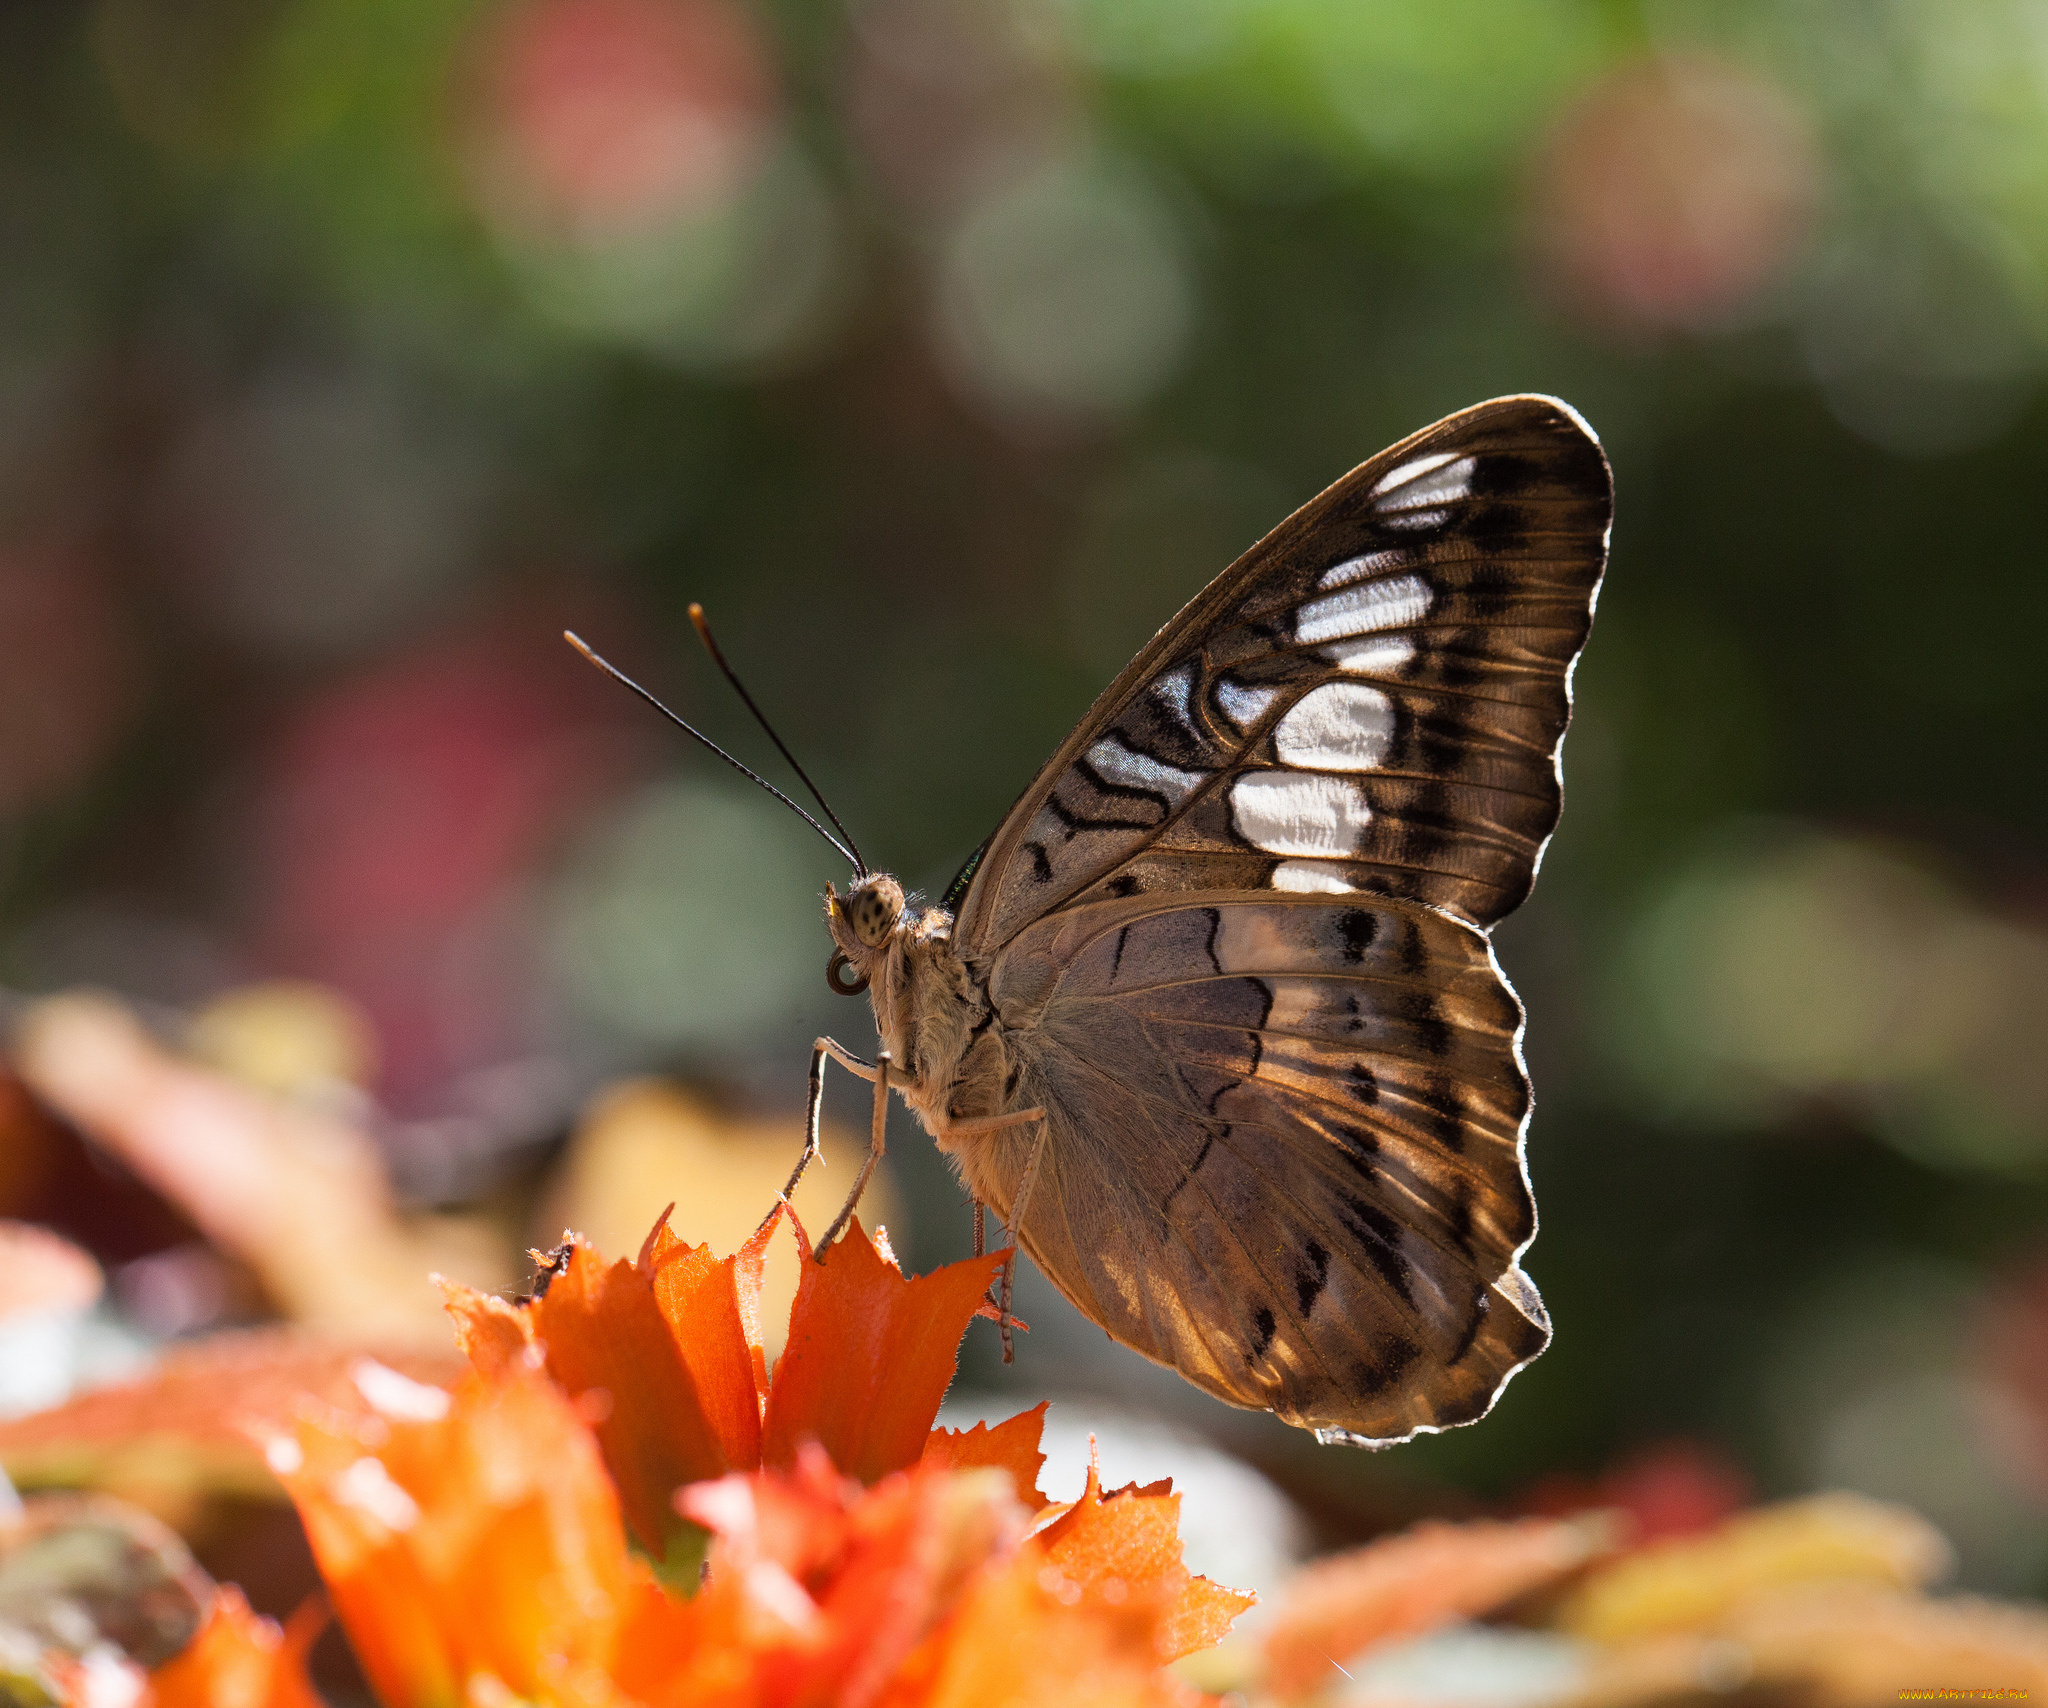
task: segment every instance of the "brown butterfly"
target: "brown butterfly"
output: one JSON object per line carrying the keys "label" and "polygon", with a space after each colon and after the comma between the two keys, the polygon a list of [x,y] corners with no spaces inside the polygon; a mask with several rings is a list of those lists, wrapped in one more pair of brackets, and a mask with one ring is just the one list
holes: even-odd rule
{"label": "brown butterfly", "polygon": [[1378,1445],[1477,1419],[1549,1338],[1549,1317],[1519,1262],[1536,1230],[1523,1146],[1532,1097],[1519,1046],[1524,1016],[1486,934],[1526,896],[1562,803],[1558,758],[1608,545],[1612,478],[1595,436],[1558,400],[1517,396],[1478,405],[1414,435],[1351,472],[1260,541],[1179,613],[1107,689],[935,907],[914,907],[895,878],[868,871],[846,839],[855,881],[827,898],[834,990],[869,994],[883,1050],[872,1064],[821,1038],[811,1067],[811,1157],[827,1054],[877,1084],[874,1158],[888,1089],[902,1094],[983,1205],[1078,1309],[1116,1339],[1231,1404],[1268,1410],[1329,1440]]}

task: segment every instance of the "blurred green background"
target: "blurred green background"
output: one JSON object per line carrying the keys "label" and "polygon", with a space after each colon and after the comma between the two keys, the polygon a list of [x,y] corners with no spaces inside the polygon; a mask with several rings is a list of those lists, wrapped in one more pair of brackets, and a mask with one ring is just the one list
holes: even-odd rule
{"label": "blurred green background", "polygon": [[[375,1031],[375,1124],[407,1200],[445,1209],[531,1200],[586,1099],[623,1074],[670,1072],[746,1114],[788,1115],[816,1030],[867,1047],[866,1013],[825,993],[818,893],[845,875],[822,844],[589,672],[556,638],[568,625],[780,778],[689,635],[692,598],[875,862],[939,888],[1107,679],[1177,606],[1282,515],[1391,440],[1488,395],[1557,392],[1603,435],[1618,478],[1615,546],[1567,749],[1568,809],[1534,900],[1498,936],[1528,1009],[1542,1234],[1529,1259],[1559,1333],[1482,1426],[1377,1457],[1316,1448],[1123,1359],[1038,1284],[1014,1370],[977,1345],[967,1378],[1022,1393],[1089,1384],[1213,1432],[1279,1476],[1335,1533],[1590,1476],[1660,1443],[1765,1493],[1842,1485],[1913,1503],[1949,1531],[1979,1586],[2048,1590],[2048,550],[2048,6],[2033,0],[1468,0],[17,0],[0,8],[0,981],[19,997],[89,984],[122,992],[163,1028],[240,984],[289,976],[342,992]],[[965,1254],[969,1221],[940,1161],[904,1124],[892,1154],[904,1259],[920,1269]],[[0,1167],[0,1212],[70,1222],[120,1276],[159,1237],[68,1212]]]}

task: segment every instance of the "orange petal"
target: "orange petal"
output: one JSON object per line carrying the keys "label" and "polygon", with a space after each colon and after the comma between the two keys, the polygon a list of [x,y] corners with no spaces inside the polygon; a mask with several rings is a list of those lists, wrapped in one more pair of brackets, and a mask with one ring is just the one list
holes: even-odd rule
{"label": "orange petal", "polygon": [[535,1372],[512,1369],[494,1381],[466,1377],[437,1415],[425,1396],[368,1418],[302,1417],[295,1434],[272,1439],[268,1454],[298,1506],[314,1554],[359,1660],[385,1708],[436,1708],[504,1690],[519,1698],[582,1705],[612,1699],[606,1675],[629,1611],[649,1578],[627,1552],[617,1498],[587,1424],[564,1394]]}
{"label": "orange petal", "polygon": [[[607,1265],[591,1248],[576,1242],[566,1269],[552,1280],[544,1296],[524,1308],[549,1374],[570,1395],[604,1393],[596,1433],[633,1533],[659,1559],[675,1525],[671,1498],[677,1486],[722,1474],[731,1466],[718,1425],[732,1422],[729,1395],[700,1389],[683,1337],[663,1311],[652,1274],[627,1260]],[[753,1409],[752,1383],[742,1347],[738,1352],[746,1410]],[[714,1345],[710,1366],[732,1352]],[[715,1343],[720,1322],[710,1324]]]}
{"label": "orange petal", "polygon": [[317,1601],[300,1610],[285,1629],[251,1611],[240,1589],[228,1584],[218,1589],[208,1621],[184,1652],[150,1676],[152,1708],[325,1708],[306,1673],[306,1655],[327,1619]]}
{"label": "orange petal", "polygon": [[1048,1401],[992,1427],[981,1421],[966,1431],[934,1428],[928,1436],[921,1457],[921,1464],[957,1469],[984,1467],[1000,1468],[1011,1473],[1019,1500],[1032,1511],[1042,1510],[1049,1502],[1036,1485],[1046,1457],[1039,1449]]}
{"label": "orange petal", "polygon": [[[744,1339],[749,1347],[757,1401],[756,1417],[765,1412],[770,1383],[761,1322],[761,1301],[766,1248],[788,1206],[780,1204],[735,1256],[733,1274],[736,1301]],[[795,1225],[794,1211],[787,1212],[801,1244],[801,1229]]]}
{"label": "orange petal", "polygon": [[1251,1594],[1226,1588],[1186,1571],[1178,1529],[1180,1497],[1165,1483],[1102,1494],[1096,1468],[1091,1462],[1082,1497],[1038,1534],[1051,1565],[1087,1599],[1115,1607],[1135,1597],[1158,1599],[1161,1605],[1154,1636],[1159,1661],[1170,1661],[1216,1643],[1257,1598]]}
{"label": "orange petal", "polygon": [[1481,1614],[1567,1575],[1607,1546],[1607,1526],[1584,1521],[1531,1519],[1506,1523],[1426,1524],[1308,1566],[1285,1590],[1265,1643],[1271,1691],[1283,1698],[1304,1693],[1318,1685],[1337,1663],[1376,1643]]}
{"label": "orange petal", "polygon": [[457,1348],[480,1374],[491,1377],[538,1354],[533,1344],[528,1313],[501,1297],[484,1293],[442,1277],[435,1277],[444,1297],[444,1305],[454,1322]]}
{"label": "orange petal", "polygon": [[1079,1702],[1094,1708],[1187,1708],[1199,1698],[1159,1664],[1159,1597],[1140,1593],[1116,1602],[1079,1593],[1034,1537],[1010,1559],[988,1568],[968,1591],[956,1616],[908,1658],[874,1708],[1064,1708]]}
{"label": "orange petal", "polygon": [[855,1219],[821,1264],[805,1258],[786,1349],[774,1372],[763,1430],[763,1461],[770,1466],[790,1466],[800,1441],[816,1438],[841,1470],[868,1482],[917,1463],[955,1366],[960,1339],[1002,1263],[1003,1252],[964,1260],[917,1279],[907,1279],[877,1252]]}
{"label": "orange petal", "polygon": [[989,1468],[956,1473],[927,1465],[889,1476],[871,1489],[839,1476],[816,1443],[806,1442],[792,1471],[736,1475],[682,1492],[680,1509],[716,1533],[707,1584],[692,1603],[705,1644],[726,1649],[727,1659],[714,1669],[704,1648],[688,1658],[697,1675],[753,1673],[760,1702],[867,1708],[890,1686],[914,1650],[947,1618],[986,1563],[1015,1549],[1026,1521],[1005,1474]]}
{"label": "orange petal", "polygon": [[645,1240],[637,1262],[606,1265],[589,1246],[572,1240],[566,1266],[539,1297],[516,1306],[450,1283],[442,1283],[460,1345],[479,1372],[494,1374],[534,1351],[564,1390],[579,1395],[601,1390],[599,1438],[635,1535],[659,1556],[675,1523],[670,1497],[678,1486],[760,1463],[760,1417],[768,1379],[759,1330],[758,1298],[763,1254],[777,1218],[772,1218],[735,1257],[720,1259],[675,1237],[664,1213]]}
{"label": "orange petal", "polygon": [[761,1708],[754,1659],[732,1629],[731,1606],[707,1588],[686,1602],[649,1583],[643,1584],[630,1599],[619,1641],[613,1680],[625,1702],[644,1708]]}
{"label": "orange petal", "polygon": [[690,1246],[670,1232],[665,1213],[644,1244],[638,1267],[651,1277],[655,1300],[680,1349],[728,1468],[752,1468],[760,1462],[760,1414],[765,1399],[766,1367],[759,1327],[758,1297],[764,1252],[780,1211],[734,1257],[715,1259],[708,1245]]}

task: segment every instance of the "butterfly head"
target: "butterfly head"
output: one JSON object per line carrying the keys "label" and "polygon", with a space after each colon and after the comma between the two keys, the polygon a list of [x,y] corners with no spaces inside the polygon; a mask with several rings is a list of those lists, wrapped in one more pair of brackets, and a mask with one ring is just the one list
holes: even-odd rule
{"label": "butterfly head", "polygon": [[[891,875],[876,873],[858,878],[843,896],[828,887],[827,921],[838,951],[828,969],[828,980],[835,990],[850,995],[865,987],[881,963],[888,944],[905,923],[906,900],[902,885]],[[843,981],[842,970],[853,973],[859,983]]]}

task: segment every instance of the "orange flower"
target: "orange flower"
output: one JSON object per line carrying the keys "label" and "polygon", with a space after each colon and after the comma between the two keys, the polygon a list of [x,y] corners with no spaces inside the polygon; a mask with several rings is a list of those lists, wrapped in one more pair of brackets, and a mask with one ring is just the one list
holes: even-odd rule
{"label": "orange flower", "polygon": [[[438,1708],[511,1699],[596,1708],[982,1708],[1009,1702],[1179,1703],[1189,1698],[1162,1663],[1216,1640],[1252,1599],[1188,1574],[1177,1538],[1178,1500],[1164,1487],[1103,1495],[1092,1469],[1081,1499],[1031,1532],[1044,1405],[992,1428],[933,1429],[961,1337],[1002,1261],[994,1254],[911,1280],[855,1226],[818,1264],[796,1228],[803,1271],[785,1354],[768,1382],[757,1317],[762,1257],[772,1225],[732,1259],[677,1241],[662,1220],[635,1261],[610,1264],[578,1244],[539,1299],[514,1306],[452,1285],[445,1289],[473,1370],[451,1393],[366,1363],[356,1378],[368,1410],[322,1407],[271,1439],[267,1455],[297,1502],[338,1613],[385,1708]],[[670,1567],[670,1583],[626,1547],[627,1522],[650,1553],[685,1535],[709,1539],[701,1577]]]}
{"label": "orange flower", "polygon": [[726,1260],[676,1239],[662,1217],[634,1261],[607,1264],[587,1246],[573,1240],[565,1266],[536,1300],[518,1305],[443,1282],[460,1343],[479,1370],[495,1371],[521,1359],[535,1359],[567,1393],[592,1396],[600,1442],[635,1537],[660,1558],[677,1542],[672,1490],[685,1484],[767,1465],[788,1469],[804,1440],[822,1444],[834,1465],[869,1484],[926,1456],[953,1469],[995,1465],[1013,1474],[1019,1498],[1037,1508],[1041,1407],[990,1430],[934,1431],[932,1422],[952,1376],[959,1342],[1002,1264],[1001,1252],[956,1263],[924,1277],[907,1279],[855,1222],[819,1264],[792,1213],[802,1277],[784,1353],[769,1383],[758,1314],[763,1257],[782,1210],[739,1253]]}

